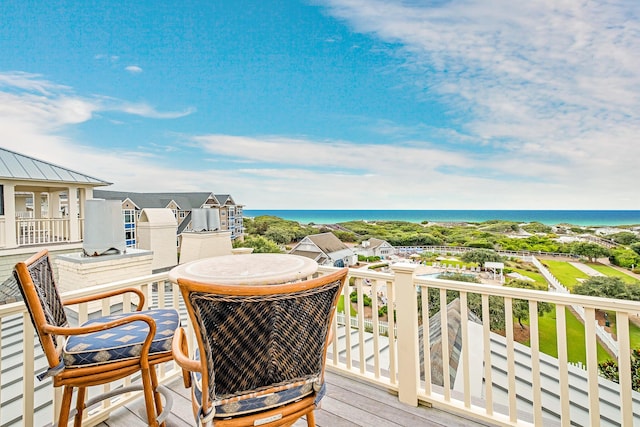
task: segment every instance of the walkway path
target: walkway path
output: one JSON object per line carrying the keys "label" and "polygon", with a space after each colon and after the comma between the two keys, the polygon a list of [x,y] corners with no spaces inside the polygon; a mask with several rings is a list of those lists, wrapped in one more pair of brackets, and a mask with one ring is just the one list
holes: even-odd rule
{"label": "walkway path", "polygon": [[605,276],[605,275],[596,270],[589,266],[580,262],[569,262],[569,263],[589,276]]}

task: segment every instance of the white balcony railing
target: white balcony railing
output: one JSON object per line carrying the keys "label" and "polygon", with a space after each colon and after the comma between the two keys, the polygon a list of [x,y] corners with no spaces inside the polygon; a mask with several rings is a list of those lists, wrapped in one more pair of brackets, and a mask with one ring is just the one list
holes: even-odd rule
{"label": "white balcony railing", "polygon": [[[71,242],[71,223],[69,218],[16,218],[16,234],[18,246],[33,245],[41,245],[55,243]],[[83,229],[84,221],[78,218],[78,241],[82,240],[83,236]]]}
{"label": "white balcony railing", "polygon": [[[632,390],[632,376],[630,360],[630,317],[640,315],[640,303],[496,286],[429,279],[415,277],[413,264],[392,265],[392,274],[350,269],[350,285],[344,288],[345,311],[349,317],[348,323],[339,319],[334,326],[334,341],[329,347],[327,368],[345,375],[354,376],[397,393],[400,401],[412,405],[422,402],[452,412],[499,425],[614,425],[631,426],[640,423],[640,395]],[[1,335],[0,380],[0,426],[43,425],[51,421],[60,396],[48,383],[36,384],[34,374],[44,369],[44,362],[28,316],[21,302],[0,306]],[[557,340],[557,359],[540,352],[538,315],[529,316],[530,345],[526,346],[515,341],[513,331],[514,308],[521,300],[528,301],[529,313],[537,313],[537,305],[542,302],[554,303]],[[595,316],[597,309],[615,313],[620,361],[620,385],[598,376],[596,325]],[[127,286],[139,286],[148,296],[148,305],[181,307],[178,290],[167,282],[167,273],[162,273],[67,293],[64,297],[75,297]],[[585,317],[585,337],[586,365],[581,369],[569,363],[567,349],[571,337],[566,333],[568,307],[582,306]],[[110,412],[140,395],[133,394],[90,411],[86,425],[96,424],[107,417]],[[490,329],[489,319],[494,298],[503,299],[506,327],[501,336]],[[480,295],[482,320],[470,314],[467,305],[472,294]],[[180,374],[171,362],[158,372],[161,382],[170,381]],[[419,312],[419,305],[426,308],[434,305],[434,296],[440,296],[439,313],[429,319],[427,308]],[[460,302],[456,311],[447,305],[447,292],[455,292]],[[349,315],[349,295],[355,291],[358,296],[355,315]],[[385,300],[388,305],[388,319],[383,321],[376,315]],[[89,307],[85,303],[76,309],[80,321],[88,317]],[[364,296],[371,294],[371,316],[365,314]],[[319,275],[334,269],[321,266]],[[107,313],[109,304],[103,304],[102,312]],[[128,304],[127,300],[110,302]],[[188,325],[183,311],[183,325]]]}

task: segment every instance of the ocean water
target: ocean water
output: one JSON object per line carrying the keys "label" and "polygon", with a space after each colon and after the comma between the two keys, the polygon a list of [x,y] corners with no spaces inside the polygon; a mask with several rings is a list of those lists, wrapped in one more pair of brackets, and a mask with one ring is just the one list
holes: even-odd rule
{"label": "ocean water", "polygon": [[369,221],[382,220],[404,221],[418,223],[425,221],[434,222],[483,222],[491,220],[503,220],[521,222],[529,222],[536,221],[547,225],[564,224],[569,224],[585,226],[603,226],[640,225],[640,210],[252,210],[244,209],[244,217],[252,217],[269,215],[306,224],[312,223],[319,224],[330,224],[356,220],[365,220]]}

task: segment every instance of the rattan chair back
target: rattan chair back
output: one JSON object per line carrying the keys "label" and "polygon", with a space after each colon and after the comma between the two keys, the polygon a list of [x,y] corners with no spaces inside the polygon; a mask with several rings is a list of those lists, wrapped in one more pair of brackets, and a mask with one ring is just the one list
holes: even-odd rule
{"label": "rattan chair back", "polygon": [[13,272],[15,278],[20,285],[19,287],[35,328],[50,368],[54,368],[62,362],[61,355],[62,340],[58,340],[56,336],[43,330],[42,326],[46,324],[62,327],[68,326],[67,317],[64,310],[64,306],[60,297],[53,274],[51,263],[47,251],[41,251],[33,261],[28,264],[21,263]]}
{"label": "rattan chair back", "polygon": [[345,282],[348,269],[344,268],[334,273],[314,279],[284,285],[238,286],[203,284],[184,279],[177,280],[192,321],[199,346],[202,378],[202,402],[198,402],[205,413],[210,407],[257,396],[307,383],[317,391],[322,385],[328,337],[337,302]]}

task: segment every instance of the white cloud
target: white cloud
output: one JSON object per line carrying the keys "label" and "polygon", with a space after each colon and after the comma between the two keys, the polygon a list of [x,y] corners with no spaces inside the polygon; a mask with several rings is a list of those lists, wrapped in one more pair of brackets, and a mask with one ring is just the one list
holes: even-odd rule
{"label": "white cloud", "polygon": [[[602,208],[622,207],[637,209],[637,205],[622,201],[630,183],[637,181],[637,160],[640,156],[640,86],[640,56],[636,54],[640,39],[640,25],[637,5],[632,2],[589,1],[539,2],[499,0],[489,3],[480,0],[452,1],[431,3],[376,0],[326,0],[327,10],[352,28],[399,47],[396,53],[405,58],[403,69],[407,79],[431,97],[436,96],[458,117],[465,135],[466,152],[459,152],[472,171],[476,166],[478,148],[487,155],[484,164],[494,172],[520,177],[532,177],[546,184],[538,190],[550,196],[540,200],[543,206],[555,208],[572,203]],[[531,191],[532,185],[522,185],[519,179],[517,186],[496,182],[494,188],[510,189],[508,198],[518,207],[515,191]],[[481,185],[470,183],[469,192],[481,190]],[[477,207],[493,207],[488,201]]]}
{"label": "white cloud", "polygon": [[173,119],[183,117],[191,114],[196,111],[195,108],[188,108],[182,111],[178,111],[170,112],[172,111],[162,112],[157,110],[148,104],[142,103],[115,103],[110,109],[144,117],[158,119]]}
{"label": "white cloud", "polygon": [[143,69],[140,67],[136,65],[130,65],[126,67],[125,66],[125,70],[133,74],[138,74],[143,72]]}
{"label": "white cloud", "polygon": [[35,74],[21,73],[0,73],[0,110],[3,114],[5,120],[31,121],[38,126],[49,129],[56,129],[61,126],[85,122],[91,119],[96,112],[105,111],[119,112],[154,119],[173,119],[183,117],[193,113],[196,109],[190,108],[180,111],[160,111],[145,103],[132,103],[108,97],[84,97],[74,94],[69,87],[52,83]]}
{"label": "white cloud", "polygon": [[55,84],[44,79],[43,80],[41,75],[30,73],[15,71],[17,72],[10,72],[0,73],[0,89],[15,89],[22,90],[26,92],[34,92],[46,95],[49,95],[53,92],[61,92],[69,90],[70,88],[66,86]]}
{"label": "white cloud", "polygon": [[[75,126],[91,120],[97,112],[114,111],[159,119],[165,119],[184,116],[190,112],[160,112],[144,104],[132,104],[106,97],[84,97],[74,94],[70,88],[49,82],[36,75],[24,73],[0,73],[0,133],[3,137],[2,147],[94,176],[134,190],[138,188],[150,191],[171,181],[165,167],[157,164],[158,156],[145,150],[131,151],[115,151],[107,147],[97,148],[75,138]],[[176,177],[176,184],[186,187],[197,185],[195,173],[187,172],[185,182]]]}

